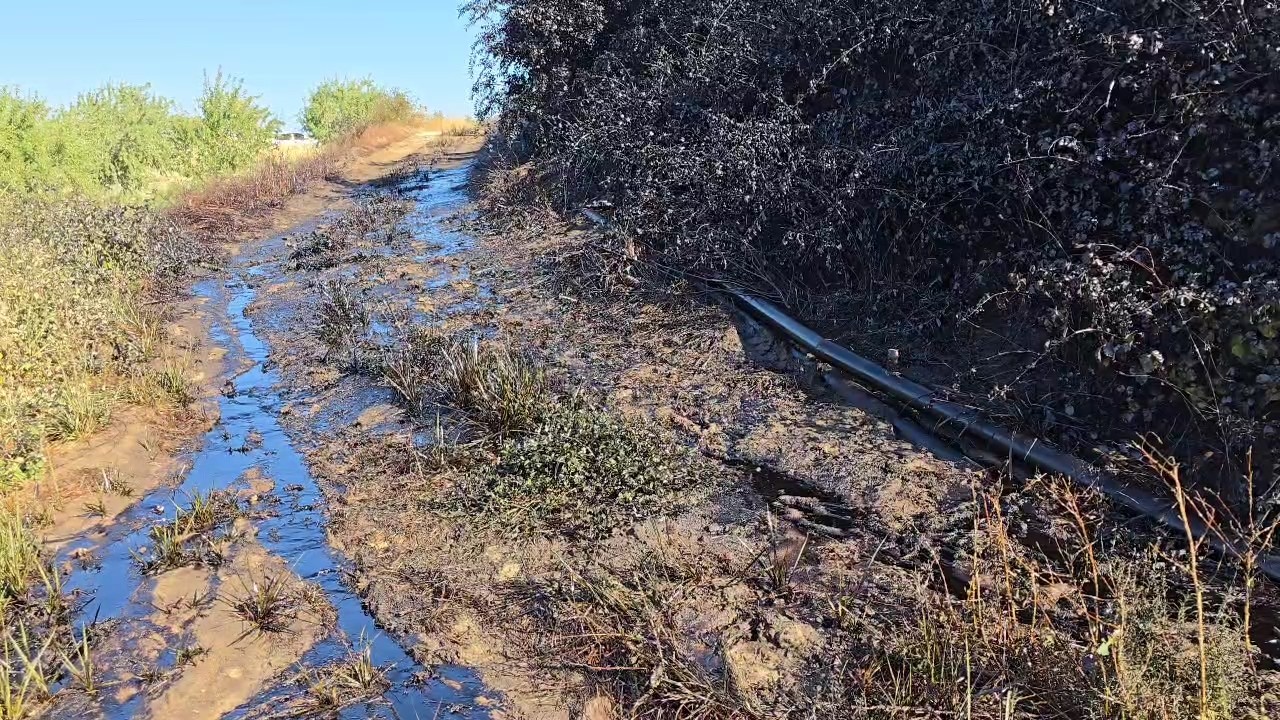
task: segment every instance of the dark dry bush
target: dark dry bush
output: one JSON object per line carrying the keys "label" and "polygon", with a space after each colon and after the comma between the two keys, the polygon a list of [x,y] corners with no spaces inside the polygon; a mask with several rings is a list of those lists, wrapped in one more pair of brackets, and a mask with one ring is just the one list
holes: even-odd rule
{"label": "dark dry bush", "polygon": [[619,234],[701,274],[749,273],[763,267],[790,282],[848,293],[860,304],[858,328],[873,338],[901,325],[922,337],[964,336],[974,324],[1018,341],[995,348],[1018,363],[979,368],[982,389],[1029,414],[1080,418],[1121,435],[1144,429],[1185,438],[1184,457],[1211,448],[1223,476],[1239,478],[1242,450],[1253,445],[1255,470],[1274,477],[1270,444],[1280,392],[1280,287],[1277,143],[1280,139],[1280,10],[1275,3],[1121,1],[1102,4],[984,0],[802,0],[782,3],[759,0],[472,0],[466,6],[482,26],[488,67],[477,88],[498,117],[497,137],[551,172],[529,173],[565,210],[602,199],[611,203]]}

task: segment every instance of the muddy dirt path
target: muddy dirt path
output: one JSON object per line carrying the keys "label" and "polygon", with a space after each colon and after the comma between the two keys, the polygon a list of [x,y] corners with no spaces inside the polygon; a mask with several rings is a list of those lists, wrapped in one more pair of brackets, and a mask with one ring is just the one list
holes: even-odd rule
{"label": "muddy dirt path", "polygon": [[[100,447],[84,450],[64,464],[64,476],[81,465],[98,467],[104,479],[126,467],[133,484],[127,491],[104,496],[96,518],[68,510],[55,518],[46,540],[67,576],[62,588],[76,599],[75,623],[96,638],[97,689],[93,692],[58,692],[43,714],[49,717],[255,718],[328,716],[405,718],[450,716],[486,718],[494,704],[473,673],[460,666],[416,664],[394,636],[380,628],[348,583],[346,562],[328,546],[324,500],[299,447],[300,436],[287,430],[281,418],[305,398],[295,393],[285,400],[263,327],[278,320],[252,314],[260,287],[282,281],[278,252],[288,232],[244,240],[225,269],[197,284],[187,317],[189,350],[201,352],[199,385],[213,389],[199,414],[209,427],[192,451],[173,460],[155,459],[162,449],[132,436],[157,434],[163,422],[127,424]],[[421,163],[439,152],[439,139],[418,135],[347,164],[344,182],[325,184],[291,202],[274,222],[298,234],[348,205],[374,181],[406,162]],[[150,462],[134,461],[138,445],[150,450]],[[207,329],[207,342],[200,342],[200,323]]]}

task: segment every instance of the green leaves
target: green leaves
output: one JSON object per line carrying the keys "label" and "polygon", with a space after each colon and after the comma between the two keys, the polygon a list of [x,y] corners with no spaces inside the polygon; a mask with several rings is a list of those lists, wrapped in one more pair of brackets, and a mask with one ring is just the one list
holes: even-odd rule
{"label": "green leaves", "polygon": [[110,84],[81,95],[68,107],[53,111],[39,97],[22,95],[17,89],[0,88],[0,190],[26,192],[42,190],[77,191],[98,198],[111,197],[139,203],[164,196],[170,187],[182,187],[191,181],[244,170],[255,164],[270,147],[281,123],[243,89],[241,81],[218,74],[206,79],[196,116],[181,113],[174,102],[153,92],[149,85]]}
{"label": "green leaves", "polygon": [[496,465],[481,469],[467,481],[469,496],[480,498],[488,510],[499,513],[510,527],[527,530],[557,528],[588,534],[605,533],[626,520],[647,516],[669,504],[676,491],[691,484],[691,462],[679,447],[665,441],[655,431],[617,417],[575,395],[546,410],[539,422],[527,433],[512,434],[502,440]]}
{"label": "green leaves", "polygon": [[368,78],[351,80],[337,79],[324,82],[312,91],[300,118],[307,131],[318,140],[326,142],[359,130],[373,123],[408,120],[420,113],[404,91],[379,86]]}

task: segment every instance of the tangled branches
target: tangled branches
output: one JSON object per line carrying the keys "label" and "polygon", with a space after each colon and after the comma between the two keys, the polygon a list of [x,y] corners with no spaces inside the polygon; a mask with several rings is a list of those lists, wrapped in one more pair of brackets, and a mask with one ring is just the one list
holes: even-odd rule
{"label": "tangled branches", "polygon": [[904,304],[928,288],[943,295],[950,313],[1001,331],[1018,319],[1035,325],[1023,347],[1049,346],[1102,396],[1095,413],[1140,429],[1205,435],[1227,457],[1251,445],[1267,465],[1280,387],[1280,226],[1277,142],[1280,137],[1280,7],[1275,3],[1121,1],[1100,5],[1049,0],[803,0],[785,3],[743,0],[472,0],[465,8],[482,27],[481,105],[498,114],[499,135],[552,173],[532,173],[568,207],[607,200],[624,235],[690,269],[739,274],[761,265],[813,287],[890,295]]}

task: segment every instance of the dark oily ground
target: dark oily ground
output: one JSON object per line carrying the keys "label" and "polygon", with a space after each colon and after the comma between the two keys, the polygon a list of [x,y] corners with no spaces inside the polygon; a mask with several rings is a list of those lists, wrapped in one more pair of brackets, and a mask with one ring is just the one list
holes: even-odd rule
{"label": "dark oily ground", "polygon": [[[895,438],[888,423],[806,392],[800,382],[767,366],[788,366],[785,350],[751,324],[718,306],[672,297],[577,297],[550,284],[542,260],[582,241],[572,230],[539,241],[502,234],[470,236],[474,223],[464,223],[465,202],[458,198],[435,210],[430,222],[459,244],[441,252],[439,238],[416,231],[379,249],[355,250],[341,263],[320,272],[297,271],[286,281],[260,290],[252,316],[263,319],[281,376],[308,400],[289,408],[284,418],[310,440],[309,458],[330,492],[331,541],[355,560],[358,585],[386,630],[417,636],[419,660],[476,666],[488,684],[508,695],[512,712],[531,717],[570,717],[605,704],[573,668],[542,668],[521,639],[534,629],[512,598],[528,580],[562,573],[564,558],[578,558],[622,569],[644,557],[667,556],[699,580],[681,586],[670,609],[709,671],[726,664],[736,686],[766,703],[775,685],[804,666],[823,644],[822,618],[809,599],[776,602],[761,581],[760,552],[772,539],[795,566],[797,595],[841,595],[838,585],[869,585],[893,566],[866,571],[869,554],[902,556],[919,551],[917,538],[955,526],[948,513],[971,500],[970,484],[982,476],[942,461]],[[658,427],[674,442],[694,446],[710,461],[698,463],[699,477],[679,516],[647,522],[600,542],[555,537],[515,540],[431,513],[420,502],[432,485],[404,460],[410,425],[377,379],[344,370],[313,332],[322,282],[344,277],[378,310],[379,302],[433,315],[450,330],[473,330],[532,351],[562,383],[604,396],[615,410]],[[765,512],[776,495],[839,497],[861,521],[842,544],[808,541],[800,513],[771,532]],[[440,157],[429,174],[461,168],[465,154]],[[465,168],[448,179],[465,180]]]}
{"label": "dark oily ground", "polygon": [[[283,415],[293,434],[306,440],[308,461],[328,494],[331,542],[354,561],[356,587],[386,632],[414,639],[417,660],[473,667],[504,699],[478,698],[478,704],[499,703],[493,717],[607,718],[683,697],[713,717],[827,716],[817,700],[836,676],[852,669],[851,647],[877,644],[866,635],[895,633],[902,617],[918,621],[949,592],[963,596],[976,572],[960,558],[986,493],[995,493],[1027,516],[1011,519],[1019,546],[1064,538],[1063,522],[994,473],[943,460],[896,437],[891,424],[825,394],[812,364],[715,299],[622,285],[606,289],[577,282],[581,266],[599,261],[581,228],[527,224],[523,231],[487,226],[466,198],[469,153],[453,151],[413,160],[393,183],[418,204],[398,231],[357,242],[329,267],[291,272],[284,280],[261,288],[251,314],[261,323],[292,404]],[[470,332],[537,356],[559,385],[603,398],[612,411],[654,428],[672,444],[697,449],[696,478],[670,515],[638,521],[601,539],[550,532],[516,536],[486,518],[441,513],[431,502],[448,483],[449,469],[426,469],[411,449],[431,430],[414,425],[379,379],[345,366],[317,337],[316,319],[324,285],[337,279],[351,287],[375,315],[374,333],[387,331],[377,318],[415,315],[451,332]],[[650,692],[635,696],[635,667],[574,642],[603,628],[637,647],[670,653],[646,679]],[[1032,597],[1032,613],[1054,611],[1058,597]],[[1088,498],[1082,502],[1091,519],[1105,514]],[[425,183],[411,168],[430,161]]]}

